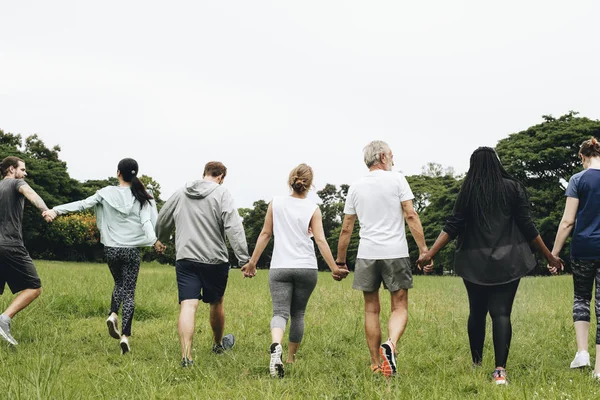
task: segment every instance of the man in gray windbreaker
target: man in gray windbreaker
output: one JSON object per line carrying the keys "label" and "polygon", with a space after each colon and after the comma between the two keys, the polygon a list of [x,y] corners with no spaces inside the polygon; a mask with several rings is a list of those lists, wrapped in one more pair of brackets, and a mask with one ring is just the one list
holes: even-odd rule
{"label": "man in gray windbreaker", "polygon": [[182,367],[193,366],[191,353],[195,322],[195,314],[200,300],[210,304],[210,322],[214,337],[213,352],[220,353],[233,347],[235,339],[232,334],[224,335],[224,311],[223,298],[227,283],[229,270],[228,253],[225,238],[227,238],[241,266],[249,261],[249,257],[244,229],[239,215],[228,190],[221,186],[228,170],[221,162],[210,162],[205,165],[203,179],[187,183],[184,187],[171,196],[160,211],[156,226],[157,237],[163,241],[167,241],[175,228],[176,270],[180,308],[178,328],[182,350]]}

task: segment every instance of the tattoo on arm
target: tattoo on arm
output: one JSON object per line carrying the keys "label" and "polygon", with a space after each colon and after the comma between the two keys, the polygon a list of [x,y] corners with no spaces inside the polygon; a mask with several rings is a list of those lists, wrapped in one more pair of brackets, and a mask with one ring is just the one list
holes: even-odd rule
{"label": "tattoo on arm", "polygon": [[19,188],[19,191],[36,207],[41,211],[45,211],[49,209],[41,197],[28,185],[24,185]]}

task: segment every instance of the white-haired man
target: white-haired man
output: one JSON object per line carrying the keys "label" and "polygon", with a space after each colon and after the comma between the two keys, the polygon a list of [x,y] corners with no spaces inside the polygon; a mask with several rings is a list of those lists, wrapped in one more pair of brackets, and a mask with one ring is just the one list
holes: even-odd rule
{"label": "white-haired man", "polygon": [[[364,160],[370,172],[350,186],[344,209],[345,215],[338,243],[337,264],[345,266],[347,251],[355,221],[358,217],[360,228],[360,239],[355,267],[353,288],[363,292],[365,303],[365,332],[371,359],[371,370],[389,376],[396,375],[395,351],[397,342],[402,335],[406,326],[408,317],[408,289],[412,288],[412,271],[405,231],[405,220],[422,254],[428,250],[419,217],[413,206],[413,194],[405,177],[401,173],[392,172],[393,154],[388,144],[382,141],[373,141],[364,148]],[[381,338],[379,289],[382,281],[391,294],[391,313],[388,324],[388,339],[381,345]],[[432,264],[425,267],[426,272],[432,271]]]}

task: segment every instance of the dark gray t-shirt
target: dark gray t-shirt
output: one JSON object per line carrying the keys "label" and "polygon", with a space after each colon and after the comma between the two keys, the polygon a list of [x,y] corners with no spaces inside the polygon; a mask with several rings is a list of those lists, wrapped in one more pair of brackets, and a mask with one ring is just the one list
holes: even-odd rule
{"label": "dark gray t-shirt", "polygon": [[23,245],[22,230],[22,222],[24,203],[24,197],[19,191],[20,187],[26,185],[25,181],[21,179],[9,179],[0,179],[0,246],[14,246]]}

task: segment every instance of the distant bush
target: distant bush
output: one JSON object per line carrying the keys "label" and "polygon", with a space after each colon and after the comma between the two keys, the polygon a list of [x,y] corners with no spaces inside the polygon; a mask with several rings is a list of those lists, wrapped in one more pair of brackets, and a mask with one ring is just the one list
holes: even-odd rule
{"label": "distant bush", "polygon": [[76,261],[102,261],[102,246],[100,243],[100,235],[96,223],[96,217],[89,212],[68,214],[57,218],[48,226],[47,243],[47,247],[45,254],[46,258]]}

